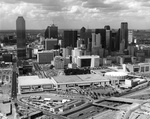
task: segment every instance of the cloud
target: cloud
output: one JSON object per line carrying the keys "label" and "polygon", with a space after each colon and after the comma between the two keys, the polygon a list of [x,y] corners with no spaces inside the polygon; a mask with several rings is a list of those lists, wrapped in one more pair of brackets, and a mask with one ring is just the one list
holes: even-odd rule
{"label": "cloud", "polygon": [[0,0],[0,29],[6,28],[7,29],[14,29],[15,27],[15,21],[18,16],[22,16],[26,19],[27,28],[32,28],[30,29],[37,28],[41,29],[45,28],[54,21],[60,28],[79,28],[83,26],[91,26],[92,28],[96,27],[99,23],[99,27],[103,27],[106,23],[113,27],[117,26],[116,27],[120,26],[120,22],[125,21],[126,21],[133,24],[131,26],[135,27],[139,27],[141,28],[146,25],[138,25],[140,26],[134,25],[145,21],[146,23],[150,23],[148,19],[149,19],[150,15],[150,2],[147,0],[93,0]]}

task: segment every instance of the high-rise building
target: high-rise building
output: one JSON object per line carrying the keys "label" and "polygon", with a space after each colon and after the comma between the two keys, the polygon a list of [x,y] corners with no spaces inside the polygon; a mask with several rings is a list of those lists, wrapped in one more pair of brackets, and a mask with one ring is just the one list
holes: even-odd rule
{"label": "high-rise building", "polygon": [[85,40],[86,34],[86,28],[84,27],[83,26],[80,30],[80,38],[84,40]]}
{"label": "high-rise building", "polygon": [[101,37],[101,42],[102,48],[106,48],[106,29],[95,29],[95,33],[98,34],[100,33]]}
{"label": "high-rise building", "polygon": [[119,51],[120,47],[120,42],[121,44],[120,37],[121,34],[120,33],[121,29],[118,29],[116,39],[116,43],[115,48],[116,46],[116,51]]}
{"label": "high-rise building", "polygon": [[25,21],[23,17],[21,16],[19,16],[16,21],[16,26],[17,40],[17,55],[19,59],[25,58],[26,56],[26,34],[25,25]]}
{"label": "high-rise building", "polygon": [[133,42],[133,32],[134,31],[130,30],[128,32],[128,42],[129,44]]}
{"label": "high-rise building", "polygon": [[107,25],[103,27],[105,28],[103,29],[110,30],[110,26],[108,25]]}
{"label": "high-rise building", "polygon": [[110,30],[106,30],[106,49],[110,49],[110,45],[111,35],[111,31]]}
{"label": "high-rise building", "polygon": [[100,33],[98,34],[92,33],[92,48],[95,47],[101,47],[101,34]]}
{"label": "high-rise building", "polygon": [[58,38],[58,27],[53,24],[50,26],[49,25],[45,31],[45,38]]}
{"label": "high-rise building", "polygon": [[91,29],[87,29],[86,31],[86,35],[84,43],[87,50],[90,51],[91,47],[88,47],[91,45],[92,39],[92,30]]}
{"label": "high-rise building", "polygon": [[125,42],[125,49],[127,49],[128,45],[128,23],[127,22],[123,22],[121,23],[120,36],[120,43],[121,43],[123,39]]}
{"label": "high-rise building", "polygon": [[68,46],[70,46],[74,48],[75,47],[77,47],[77,31],[75,30],[65,30],[63,36],[63,47],[66,48]]}

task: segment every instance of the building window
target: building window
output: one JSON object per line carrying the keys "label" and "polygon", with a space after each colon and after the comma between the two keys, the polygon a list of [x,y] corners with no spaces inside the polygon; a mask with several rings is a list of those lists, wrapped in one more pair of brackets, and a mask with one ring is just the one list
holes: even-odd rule
{"label": "building window", "polygon": [[141,72],[144,72],[144,67],[141,67]]}
{"label": "building window", "polygon": [[145,71],[148,72],[149,70],[149,66],[146,66],[146,67]]}
{"label": "building window", "polygon": [[134,68],[134,72],[139,72],[139,68]]}

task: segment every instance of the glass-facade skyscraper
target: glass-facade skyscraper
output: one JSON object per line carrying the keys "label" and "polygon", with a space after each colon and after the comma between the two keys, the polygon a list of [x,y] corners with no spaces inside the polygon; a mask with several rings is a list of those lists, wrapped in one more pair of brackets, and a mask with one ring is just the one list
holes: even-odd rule
{"label": "glass-facade skyscraper", "polygon": [[16,21],[16,27],[17,41],[17,55],[19,59],[27,58],[26,57],[26,34],[25,21],[23,17],[21,16],[19,16]]}
{"label": "glass-facade skyscraper", "polygon": [[49,25],[45,31],[45,38],[58,38],[58,27],[53,24],[50,26]]}
{"label": "glass-facade skyscraper", "polygon": [[123,22],[121,23],[120,34],[120,43],[121,43],[123,39],[125,42],[125,49],[127,49],[128,45],[128,23],[127,22]]}
{"label": "glass-facade skyscraper", "polygon": [[77,47],[77,38],[78,32],[75,30],[65,30],[63,36],[63,47],[66,48],[68,46],[70,46],[74,48],[75,47]]}

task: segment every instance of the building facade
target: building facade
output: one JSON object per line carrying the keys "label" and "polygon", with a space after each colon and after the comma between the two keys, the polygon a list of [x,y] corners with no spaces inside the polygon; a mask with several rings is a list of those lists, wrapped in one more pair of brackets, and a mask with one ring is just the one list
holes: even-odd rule
{"label": "building facade", "polygon": [[54,46],[58,44],[57,43],[58,40],[53,38],[49,39],[47,39],[49,38],[45,39],[45,45],[44,43],[45,50],[50,50],[54,49]]}
{"label": "building facade", "polygon": [[127,22],[123,22],[121,23],[120,36],[120,43],[123,39],[125,42],[125,49],[127,49],[128,45],[128,23]]}
{"label": "building facade", "polygon": [[75,47],[77,47],[77,31],[75,30],[65,30],[63,36],[63,47],[66,48],[68,46],[70,46],[74,48]]}
{"label": "building facade", "polygon": [[25,21],[23,17],[21,16],[19,16],[16,21],[16,27],[17,41],[17,55],[19,59],[25,58],[26,56],[26,34],[25,25]]}
{"label": "building facade", "polygon": [[101,35],[101,42],[102,48],[106,48],[106,29],[95,29],[95,33],[98,34],[100,33]]}
{"label": "building facade", "polygon": [[54,56],[54,52],[52,51],[40,51],[42,52],[38,52],[37,55],[37,62],[40,64],[52,63],[50,62],[53,60]]}
{"label": "building facade", "polygon": [[58,38],[58,27],[53,24],[50,26],[49,25],[45,31],[45,38]]}

